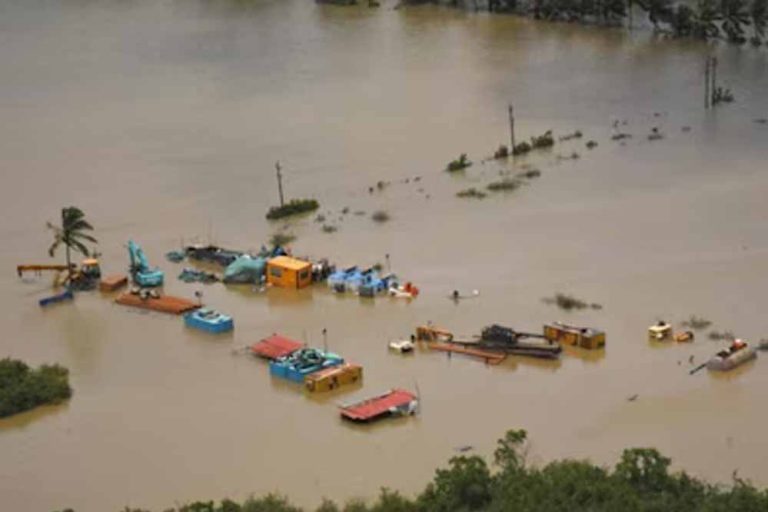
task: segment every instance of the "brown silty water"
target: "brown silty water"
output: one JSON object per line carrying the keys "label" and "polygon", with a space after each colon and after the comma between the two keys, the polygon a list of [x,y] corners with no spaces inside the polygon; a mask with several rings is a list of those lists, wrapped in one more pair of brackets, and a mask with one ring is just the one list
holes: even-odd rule
{"label": "brown silty water", "polygon": [[[309,507],[321,498],[372,497],[382,485],[416,493],[461,445],[489,457],[495,442],[510,427],[530,430],[533,463],[574,456],[610,466],[626,446],[655,446],[695,475],[726,482],[734,471],[765,486],[764,390],[768,380],[762,359],[721,378],[702,372],[689,376],[689,355],[701,363],[721,346],[701,336],[691,345],[649,346],[644,330],[659,317],[678,322],[694,312],[752,342],[764,335],[764,277],[768,271],[765,191],[768,127],[752,121],[768,115],[766,52],[652,39],[648,34],[551,24],[432,8],[338,8],[303,2],[6,2],[0,4],[0,153],[2,161],[1,354],[35,363],[58,362],[71,369],[73,400],[0,422],[0,501],[7,510],[44,510],[70,506],[81,512],[115,510],[127,505],[157,508],[188,500],[280,491]],[[337,233],[325,234],[311,216],[288,223],[295,253],[329,257],[341,265],[372,265],[389,253],[392,270],[418,284],[423,294],[413,302],[334,295],[322,286],[298,292],[184,284],[175,278],[181,267],[164,261],[163,253],[193,239],[255,250],[284,224],[265,221],[264,211],[277,200],[273,164],[282,161],[288,197],[316,196]],[[133,312],[96,293],[79,294],[74,303],[41,310],[36,300],[49,293],[51,276],[19,280],[13,270],[18,262],[48,262],[45,224],[69,204],[80,206],[97,229],[105,273],[126,270],[126,241],[133,237],[167,273],[166,292],[190,297],[201,288],[206,303],[235,317],[235,334],[219,338],[188,331],[179,318]],[[512,357],[496,368],[463,357],[421,352],[406,358],[387,353],[386,343],[429,321],[467,335],[494,321],[532,332],[551,319],[593,326],[609,333],[604,354],[567,353],[553,364]],[[311,399],[292,386],[271,379],[265,363],[231,352],[276,331],[320,346],[322,328],[328,328],[328,347],[366,368],[363,387]],[[341,422],[335,404],[395,387],[420,388],[422,415],[364,429]],[[511,163],[479,162],[508,138],[506,109],[515,104],[518,139],[553,129],[558,136],[579,128],[586,137]],[[703,108],[703,59],[710,50],[720,58],[719,79],[736,93],[737,103],[706,112]],[[495,193],[480,201],[454,197],[457,191],[519,172],[526,162],[543,173],[512,193]],[[604,309],[565,313],[541,301],[559,290],[602,304]],[[452,176],[441,169],[464,151],[476,164]],[[610,140],[614,119],[634,137],[623,144]],[[447,298],[453,289],[481,294],[455,304]],[[376,225],[369,214],[380,209],[390,213],[391,221]],[[654,125],[666,136],[661,142],[646,140]],[[367,192],[379,180],[391,182],[383,191]],[[592,152],[583,147],[589,138],[600,143]],[[577,151],[579,160],[557,159]]]}

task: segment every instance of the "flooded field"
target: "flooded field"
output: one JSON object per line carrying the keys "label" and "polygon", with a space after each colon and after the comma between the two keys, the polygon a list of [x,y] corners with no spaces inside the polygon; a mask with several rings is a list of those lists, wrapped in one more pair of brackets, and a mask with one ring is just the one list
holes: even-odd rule
{"label": "flooded field", "polygon": [[[0,270],[0,354],[36,364],[55,361],[71,369],[72,401],[0,421],[0,500],[4,509],[46,511],[69,506],[81,512],[118,510],[127,505],[160,508],[181,501],[281,491],[301,505],[316,506],[322,498],[372,497],[382,485],[415,493],[461,445],[487,456],[508,428],[529,429],[534,463],[570,456],[612,465],[625,446],[655,446],[690,472],[717,481],[729,481],[732,472],[766,486],[766,361],[759,360],[730,375],[688,374],[690,355],[701,363],[721,346],[701,336],[691,345],[650,346],[644,330],[659,317],[678,322],[696,313],[750,341],[765,336],[765,282],[768,275],[768,173],[768,126],[753,121],[768,116],[768,55],[763,51],[657,40],[647,34],[552,24],[430,7],[399,9],[338,8],[305,1],[1,2],[0,7],[0,200]],[[255,250],[287,223],[268,223],[263,215],[277,200],[273,162],[281,160],[288,197],[315,197],[337,233],[325,234],[311,216],[288,223],[295,253],[329,258],[341,265],[385,263],[423,290],[414,302],[333,295],[323,286],[298,292],[184,284],[175,278],[182,267],[165,261],[162,254],[192,240]],[[46,262],[51,236],[44,226],[69,204],[81,207],[96,228],[105,272],[126,271],[128,238],[134,238],[167,274],[166,292],[189,297],[201,289],[205,303],[235,316],[235,334],[220,339],[188,331],[178,318],[135,312],[96,292],[79,294],[74,303],[41,311],[36,302],[49,291],[52,276],[19,280],[13,269],[21,262]],[[552,319],[604,328],[609,340],[604,354],[566,353],[558,363],[511,358],[495,368],[467,358],[424,352],[405,358],[387,352],[386,343],[428,321],[468,335],[495,321],[533,332]],[[232,351],[276,331],[320,346],[325,327],[330,348],[365,367],[363,387],[317,399],[270,377],[265,363]],[[335,404],[395,387],[420,388],[422,415],[362,429],[340,421]],[[557,136],[580,129],[585,137],[506,163],[480,161],[508,139],[507,103],[514,102],[519,140],[552,129]],[[543,174],[518,190],[475,200],[454,197],[460,189],[484,186],[528,162]],[[703,63],[708,51],[720,57],[719,81],[734,91],[737,102],[708,112],[703,109]],[[564,313],[541,300],[560,291],[602,304],[604,309]],[[465,152],[476,163],[462,174],[444,173],[445,164]],[[480,290],[478,298],[455,303],[447,298],[452,290]],[[632,139],[612,142],[614,120]],[[369,216],[384,209],[392,220],[378,225]],[[646,140],[653,126],[666,135],[660,142]],[[579,160],[557,159],[577,151]],[[369,193],[379,180],[390,185]]]}

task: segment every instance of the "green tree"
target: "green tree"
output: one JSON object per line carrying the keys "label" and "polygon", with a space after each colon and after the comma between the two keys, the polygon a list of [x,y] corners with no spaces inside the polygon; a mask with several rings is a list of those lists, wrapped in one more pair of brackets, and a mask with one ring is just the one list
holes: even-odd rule
{"label": "green tree", "polygon": [[486,507],[491,499],[491,477],[490,472],[484,460],[477,456],[466,457],[460,456],[449,459],[449,469],[438,469],[433,482],[429,484],[418,500],[418,504],[421,509],[432,512],[450,512],[476,510],[480,510]]}
{"label": "green tree", "polygon": [[615,469],[615,475],[619,480],[627,483],[640,492],[660,492],[668,486],[670,478],[668,471],[671,460],[652,448],[633,448],[624,450],[620,460]]}
{"label": "green tree", "polygon": [[61,214],[61,226],[57,226],[48,221],[47,227],[54,232],[54,240],[48,251],[50,256],[53,258],[59,246],[64,245],[66,253],[66,261],[68,269],[72,267],[70,250],[74,250],[86,256],[90,254],[88,248],[84,242],[97,243],[97,240],[91,235],[86,232],[93,231],[93,227],[85,219],[84,213],[78,207],[67,207],[62,209]]}
{"label": "green tree", "polygon": [[749,9],[749,14],[753,31],[753,35],[751,39],[752,43],[758,46],[765,37],[766,27],[768,24],[768,0],[752,0]]}
{"label": "green tree", "polygon": [[672,5],[671,0],[637,0],[637,4],[645,11],[647,12],[649,21],[653,24],[654,29],[658,29],[660,23],[668,23],[672,15]]}
{"label": "green tree", "polygon": [[718,23],[721,19],[716,0],[698,0],[694,10],[693,17],[692,36],[702,39],[707,39],[719,37],[720,33]]}
{"label": "green tree", "polygon": [[720,5],[720,11],[722,18],[722,30],[729,41],[738,44],[743,44],[746,40],[744,33],[744,26],[749,25],[750,21],[746,0],[721,0]]}

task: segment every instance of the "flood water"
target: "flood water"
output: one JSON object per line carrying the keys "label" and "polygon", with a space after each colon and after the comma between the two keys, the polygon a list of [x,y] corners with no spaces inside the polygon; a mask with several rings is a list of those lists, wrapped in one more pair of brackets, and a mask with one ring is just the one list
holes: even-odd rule
{"label": "flood water", "polygon": [[[71,370],[72,401],[0,421],[0,502],[5,510],[48,511],[69,506],[81,512],[118,510],[126,505],[159,508],[185,501],[284,492],[301,506],[316,506],[322,498],[372,497],[383,486],[416,493],[461,445],[490,458],[496,439],[512,427],[530,431],[532,464],[570,456],[612,466],[626,446],[655,446],[694,475],[728,483],[732,473],[768,486],[764,424],[768,368],[762,358],[727,376],[688,372],[690,356],[701,363],[721,346],[702,335],[691,345],[651,346],[644,332],[658,317],[678,322],[695,313],[753,342],[766,334],[768,127],[752,121],[768,115],[768,69],[766,51],[657,40],[646,34],[551,24],[429,7],[403,9],[321,6],[302,0],[90,2],[1,0],[0,5],[0,241],[0,325],[0,355],[65,365]],[[392,270],[422,288],[415,302],[335,296],[322,286],[299,292],[185,284],[175,278],[182,267],[165,261],[162,254],[192,240],[255,250],[285,223],[267,223],[263,214],[277,201],[274,161],[282,161],[288,197],[316,197],[337,233],[325,234],[311,216],[288,223],[295,253],[332,259],[343,266],[390,261]],[[133,237],[167,273],[166,292],[189,297],[201,289],[205,303],[235,316],[235,334],[218,339],[186,330],[179,318],[130,311],[96,292],[79,294],[74,303],[41,310],[36,301],[49,293],[52,276],[17,279],[15,264],[49,261],[46,222],[68,204],[80,206],[97,229],[105,273],[126,271],[126,241]],[[495,321],[535,333],[551,319],[605,328],[608,342],[605,353],[568,352],[555,364],[510,357],[500,367],[426,351],[404,358],[387,352],[386,343],[429,321],[468,335]],[[232,351],[275,331],[321,346],[321,329],[328,328],[328,347],[365,367],[363,387],[316,399],[270,377],[265,363]],[[363,428],[341,422],[335,404],[395,387],[419,388],[423,405],[421,416]],[[507,103],[515,103],[518,140],[551,129],[561,135],[579,128],[586,137],[512,163],[479,162],[508,138]],[[457,190],[480,187],[529,163],[543,172],[527,186],[480,200],[455,198]],[[703,58],[709,51],[720,57],[720,82],[732,89],[738,102],[708,112],[703,109]],[[565,313],[541,301],[559,291],[602,304],[604,309]],[[465,151],[476,164],[461,175],[442,173],[447,162]],[[621,144],[610,140],[614,119],[634,137]],[[455,304],[446,297],[455,289],[480,296]],[[392,220],[378,225],[369,218],[374,210],[387,210]],[[646,137],[656,125],[666,139],[649,143]],[[380,179],[391,183],[383,191],[367,192]],[[600,144],[590,152],[583,147],[588,138]],[[579,160],[559,160],[576,150]]]}

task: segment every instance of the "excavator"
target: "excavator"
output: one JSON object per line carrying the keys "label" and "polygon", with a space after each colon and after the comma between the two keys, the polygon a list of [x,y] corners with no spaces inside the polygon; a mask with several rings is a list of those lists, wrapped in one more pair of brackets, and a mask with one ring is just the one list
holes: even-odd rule
{"label": "excavator", "polygon": [[[509,354],[549,359],[557,358],[562,351],[562,347],[558,343],[550,341],[543,335],[516,331],[508,327],[493,324],[484,328],[479,336],[463,340],[455,338],[452,332],[429,325],[417,327],[415,339],[419,341],[425,341],[440,345],[456,345],[471,349],[477,349],[488,353]],[[529,338],[541,339],[541,341],[525,341]]]}
{"label": "excavator", "polygon": [[128,249],[130,261],[130,273],[133,279],[134,283],[141,287],[155,287],[162,286],[164,278],[164,272],[156,267],[153,268],[149,266],[148,261],[143,251],[140,246],[131,240],[128,241]]}
{"label": "excavator", "polygon": [[42,271],[52,271],[57,273],[55,280],[56,284],[65,284],[76,289],[90,289],[94,287],[101,276],[101,272],[99,261],[94,258],[87,258],[82,261],[80,266],[73,264],[68,269],[67,265],[53,264],[26,264],[17,266],[17,273],[20,278],[26,272],[33,272],[37,275],[41,275]]}

